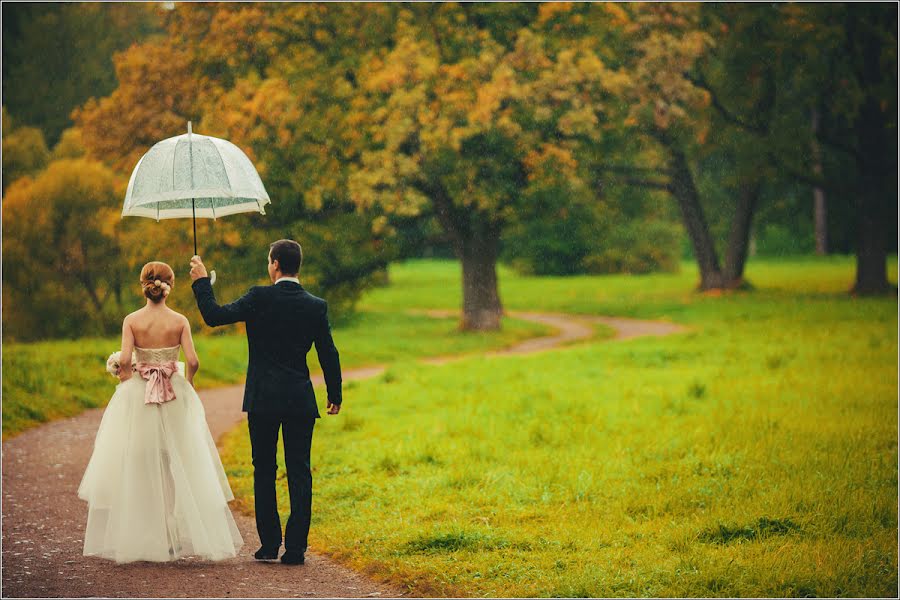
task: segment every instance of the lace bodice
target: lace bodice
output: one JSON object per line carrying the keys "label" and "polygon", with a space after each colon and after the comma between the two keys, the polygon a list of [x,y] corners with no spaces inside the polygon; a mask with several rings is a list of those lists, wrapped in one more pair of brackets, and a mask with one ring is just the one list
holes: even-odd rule
{"label": "lace bodice", "polygon": [[147,363],[156,364],[171,361],[178,361],[180,348],[180,344],[173,347],[145,349],[134,346],[134,357],[136,362],[141,363]]}

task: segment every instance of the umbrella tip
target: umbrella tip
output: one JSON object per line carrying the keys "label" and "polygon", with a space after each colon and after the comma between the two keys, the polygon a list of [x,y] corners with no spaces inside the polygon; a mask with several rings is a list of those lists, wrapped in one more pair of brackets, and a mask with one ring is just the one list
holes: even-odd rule
{"label": "umbrella tip", "polygon": [[190,121],[189,120],[187,126],[188,134],[192,134],[192,122]]}

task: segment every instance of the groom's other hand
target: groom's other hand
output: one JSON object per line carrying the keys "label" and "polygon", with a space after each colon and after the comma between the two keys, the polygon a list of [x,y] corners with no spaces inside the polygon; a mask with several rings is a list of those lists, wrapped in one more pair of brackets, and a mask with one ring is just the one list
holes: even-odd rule
{"label": "groom's other hand", "polygon": [[337,415],[340,411],[341,405],[333,403],[329,401],[327,403],[327,414],[332,415]]}
{"label": "groom's other hand", "polygon": [[205,278],[209,276],[200,256],[195,254],[190,261],[191,268],[190,272],[190,276],[193,282],[201,278]]}

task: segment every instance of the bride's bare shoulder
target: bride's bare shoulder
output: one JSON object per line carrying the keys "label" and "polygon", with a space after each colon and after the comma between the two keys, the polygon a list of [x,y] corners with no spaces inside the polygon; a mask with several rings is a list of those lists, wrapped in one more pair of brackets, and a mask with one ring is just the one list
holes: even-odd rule
{"label": "bride's bare shoulder", "polygon": [[143,309],[139,309],[126,315],[123,320],[123,325],[127,323],[131,323],[140,318],[140,314],[141,314]]}
{"label": "bride's bare shoulder", "polygon": [[186,315],[183,314],[169,308],[170,315],[173,319],[179,323],[190,327],[190,322]]}

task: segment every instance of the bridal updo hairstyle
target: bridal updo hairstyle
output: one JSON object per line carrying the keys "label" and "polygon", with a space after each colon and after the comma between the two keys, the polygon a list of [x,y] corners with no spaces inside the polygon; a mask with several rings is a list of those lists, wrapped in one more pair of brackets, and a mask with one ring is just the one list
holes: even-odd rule
{"label": "bridal updo hairstyle", "polygon": [[302,249],[299,243],[293,240],[283,239],[272,243],[270,246],[271,261],[278,260],[280,269],[283,274],[287,276],[296,276],[300,269],[302,262]]}
{"label": "bridal updo hairstyle", "polygon": [[174,284],[175,275],[173,270],[168,264],[156,261],[146,263],[141,271],[140,277],[140,281],[144,295],[154,303],[160,302],[169,292]]}

